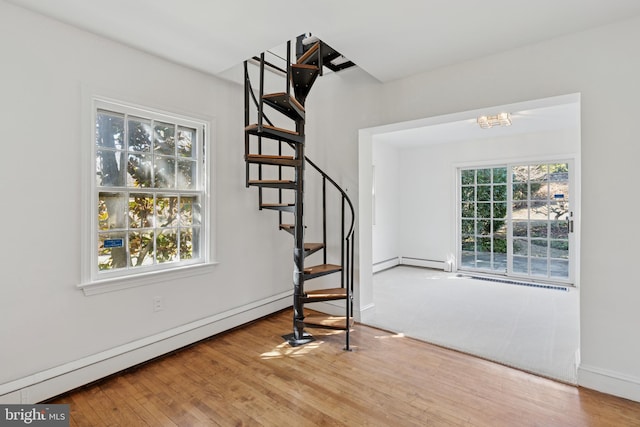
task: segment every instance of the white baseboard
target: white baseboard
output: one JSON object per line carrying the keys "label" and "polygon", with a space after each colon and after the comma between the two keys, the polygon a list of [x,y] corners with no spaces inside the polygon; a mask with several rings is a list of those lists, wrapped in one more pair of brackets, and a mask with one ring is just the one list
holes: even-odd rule
{"label": "white baseboard", "polygon": [[400,264],[404,265],[420,267],[435,269],[442,270],[446,270],[447,264],[446,262],[440,261],[421,259],[406,257],[400,257]]}
{"label": "white baseboard", "polygon": [[400,264],[400,259],[399,257],[395,257],[387,260],[375,263],[372,266],[372,272],[375,273],[391,268],[392,268]]}
{"label": "white baseboard", "polygon": [[619,373],[583,364],[578,369],[578,386],[596,390],[605,393],[621,397],[635,401],[640,402],[640,378],[633,377]]}
{"label": "white baseboard", "polygon": [[0,385],[0,404],[34,404],[66,392],[180,348],[291,306],[291,290],[283,293],[230,310],[115,348],[22,378]]}
{"label": "white baseboard", "polygon": [[371,303],[361,308],[358,314],[360,316],[356,316],[356,320],[364,324],[370,324],[372,321],[375,315],[375,303]]}
{"label": "white baseboard", "polygon": [[404,265],[420,267],[429,268],[447,271],[451,271],[451,264],[444,261],[440,261],[406,257],[399,256],[387,260],[375,263],[372,266],[372,273],[377,273],[384,270],[392,268],[399,265]]}

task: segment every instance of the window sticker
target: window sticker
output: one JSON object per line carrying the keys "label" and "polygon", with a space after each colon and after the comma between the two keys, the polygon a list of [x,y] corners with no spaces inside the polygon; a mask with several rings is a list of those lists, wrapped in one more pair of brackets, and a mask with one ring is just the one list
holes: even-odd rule
{"label": "window sticker", "polygon": [[104,240],[104,248],[119,248],[124,246],[124,240],[120,238],[121,239],[110,239]]}

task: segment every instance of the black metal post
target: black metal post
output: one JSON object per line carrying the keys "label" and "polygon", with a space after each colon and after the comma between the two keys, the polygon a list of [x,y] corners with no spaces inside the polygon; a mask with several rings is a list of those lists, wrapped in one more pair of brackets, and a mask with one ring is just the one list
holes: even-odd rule
{"label": "black metal post", "polygon": [[[304,160],[300,165],[295,168],[295,180],[296,184],[295,195],[295,203],[296,207],[295,212],[294,241],[294,272],[293,276],[294,294],[293,308],[294,312],[293,325],[293,334],[285,337],[288,341],[290,345],[295,346],[305,344],[314,340],[312,336],[304,332],[304,306],[303,302],[304,294],[304,215]],[[301,143],[296,146],[296,154],[297,158],[304,159],[304,143]],[[304,128],[304,123],[300,120],[296,127],[298,132],[303,136]]]}
{"label": "black metal post", "polygon": [[264,78],[265,64],[264,57],[265,59],[264,53],[261,53],[260,58],[260,76],[259,93],[259,97],[258,102],[259,100],[258,111],[258,130],[262,132],[263,120],[263,107],[264,99],[263,101],[264,91]]}
{"label": "black metal post", "polygon": [[287,98],[291,97],[290,96],[291,74],[291,43],[290,39],[287,43],[287,56],[286,77],[286,90]]}
{"label": "black metal post", "polygon": [[327,178],[323,177],[322,182],[322,203],[323,215],[322,213],[323,221],[323,228],[322,226],[323,234],[323,243],[324,247],[323,254],[323,263],[327,265],[327,210],[326,183],[326,179]]}
{"label": "black metal post", "polygon": [[[250,97],[249,92],[251,89],[249,80],[248,67],[247,61],[244,61],[244,76],[245,80],[244,85],[244,117],[245,127],[249,125],[250,117],[250,111],[249,107],[250,103]],[[247,160],[245,163],[245,184],[247,188],[249,187],[250,173],[250,165]],[[245,131],[245,160],[248,155],[250,151],[250,135]]]}
{"label": "black metal post", "polygon": [[[298,119],[296,122],[296,132],[303,137],[303,141],[295,146],[296,159],[300,159],[300,164],[295,167],[295,211],[294,234],[294,248],[293,252],[294,264],[294,272],[293,276],[294,294],[293,309],[294,313],[293,324],[293,333],[285,337],[291,346],[296,346],[305,344],[314,340],[312,336],[304,332],[304,307],[303,298],[305,297],[304,286],[304,260],[305,256],[304,247],[304,179],[305,165],[304,144],[305,127],[304,119]],[[290,58],[290,43],[287,44],[287,57]]]}
{"label": "black metal post", "polygon": [[318,59],[319,75],[322,76],[323,74],[323,51],[324,51],[323,47],[323,43],[320,41],[319,40],[318,55]]}
{"label": "black metal post", "polygon": [[346,197],[342,196],[341,202],[341,239],[340,243],[341,257],[341,264],[343,267],[341,274],[341,286],[344,287],[345,285],[345,278],[346,270],[348,267],[345,261],[345,253],[348,249],[348,240],[345,240],[345,198]]}

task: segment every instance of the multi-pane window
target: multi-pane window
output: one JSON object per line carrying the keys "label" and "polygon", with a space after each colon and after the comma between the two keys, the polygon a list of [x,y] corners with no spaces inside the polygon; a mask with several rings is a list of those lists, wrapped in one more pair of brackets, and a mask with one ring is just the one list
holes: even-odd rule
{"label": "multi-pane window", "polygon": [[204,211],[206,198],[204,145],[205,123],[194,120],[98,101],[95,113],[95,235],[94,278],[134,274],[204,261],[205,253]]}
{"label": "multi-pane window", "polygon": [[494,271],[506,272],[507,252],[507,167],[496,167],[494,168],[470,169],[462,170],[460,175],[461,181],[461,268],[486,269]]}
{"label": "multi-pane window", "polygon": [[515,274],[535,276],[557,279],[569,279],[569,242],[571,227],[571,216],[569,192],[569,163],[535,163],[537,164],[516,165],[511,168],[512,183],[512,203],[511,207],[512,225],[512,242],[513,262],[512,269]]}
{"label": "multi-pane window", "polygon": [[569,162],[556,163],[537,163],[464,169],[460,169],[460,240],[459,253],[461,269],[491,272],[523,277],[540,278],[552,281],[570,281],[572,277],[570,265],[570,246],[573,223],[573,214],[570,207],[570,193]]}

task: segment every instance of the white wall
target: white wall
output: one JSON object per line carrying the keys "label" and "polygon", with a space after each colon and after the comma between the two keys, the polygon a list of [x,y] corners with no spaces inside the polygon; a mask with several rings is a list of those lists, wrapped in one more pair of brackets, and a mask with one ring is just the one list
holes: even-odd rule
{"label": "white wall", "polygon": [[[276,297],[291,287],[289,237],[266,226],[274,223],[267,213],[255,211],[255,194],[244,189],[242,153],[242,90],[238,87],[53,22],[0,2],[0,53],[3,59],[0,71],[0,111],[4,141],[0,165],[3,237],[0,257],[2,268],[0,340],[4,345],[0,357],[0,394],[8,393],[6,385],[26,378],[25,384],[34,384],[41,372],[189,324]],[[582,211],[581,330],[582,362],[579,379],[582,385],[640,400],[640,342],[636,339],[640,322],[640,289],[630,267],[635,263],[634,215],[610,215],[610,206],[619,209],[632,194],[639,150],[635,120],[640,114],[640,57],[636,54],[640,31],[640,18],[381,85],[357,69],[321,78],[308,101],[309,120],[307,130],[310,155],[351,192],[356,206],[370,206],[370,189],[359,174],[359,161],[370,171],[371,145],[358,145],[358,129],[390,123],[571,93],[582,93]],[[128,101],[215,118],[215,143],[218,266],[210,274],[89,297],[74,287],[79,283],[80,235],[78,224],[84,210],[80,200],[81,144],[91,143],[81,138],[81,88],[85,86],[120,95]],[[371,240],[371,219],[365,213],[358,225],[361,232],[356,260],[366,269],[359,271],[358,307],[363,311],[371,306]],[[154,314],[150,306],[153,295],[165,296],[167,310]],[[362,142],[372,136],[363,131]]]}
{"label": "white wall", "polygon": [[[457,182],[456,169],[461,166],[505,164],[509,162],[551,160],[577,160],[579,152],[579,129],[571,130],[539,132],[511,136],[489,137],[484,139],[425,145],[424,147],[405,148],[400,150],[399,166],[401,186],[396,187],[395,191],[401,194],[400,245],[400,255],[406,257],[444,262],[458,256],[455,241],[457,223],[456,218]],[[374,254],[376,251],[376,243],[374,238]],[[373,148],[376,156],[377,147]]]}
{"label": "white wall", "polygon": [[[357,211],[363,191],[368,194],[370,204],[371,184],[365,189],[360,188],[358,161],[358,130],[381,122],[381,115],[384,108],[379,97],[380,83],[356,67],[337,73],[328,74],[318,78],[307,100],[306,106],[306,151],[309,157],[321,167],[343,187],[350,197]],[[362,223],[356,220],[355,282],[357,288],[363,272],[359,271],[359,257],[362,252],[362,241],[360,234]],[[369,289],[361,289],[354,294],[355,305],[361,310],[372,303],[372,295]],[[309,214],[308,222],[313,222],[313,211],[305,210],[305,217]],[[355,311],[356,320],[360,320],[361,312]],[[370,170],[372,164],[370,160],[366,167]],[[365,250],[372,250],[370,245]],[[372,230],[370,226],[365,230]]]}
{"label": "white wall", "polygon": [[401,231],[405,228],[402,219],[404,207],[401,201],[406,186],[401,174],[400,150],[388,144],[374,141],[373,157],[374,173],[375,199],[373,203],[375,222],[372,227],[372,241],[373,265],[380,264],[390,260],[396,259],[403,254],[400,243]]}
{"label": "white wall", "polygon": [[[635,19],[418,75],[384,85],[381,89],[381,100],[391,100],[379,125],[573,93],[581,93],[582,219],[581,264],[581,366],[579,370],[579,384],[640,401],[640,341],[636,339],[640,322],[640,290],[633,271],[636,255],[635,223],[633,214],[607,215],[609,206],[622,206],[634,193],[633,188],[640,149],[637,139],[636,119],[640,114],[640,83],[640,57],[635,54],[640,36],[640,18]],[[361,294],[369,298],[371,277],[365,269],[371,262],[368,214],[361,214]],[[373,134],[368,130],[361,132],[359,160],[353,159],[353,163],[371,164],[370,144]],[[370,202],[365,192],[361,192],[360,209],[366,209]],[[366,171],[366,165],[360,176],[360,188],[366,188]]]}
{"label": "white wall", "polygon": [[[43,393],[33,388],[48,378],[83,368],[112,354],[135,350],[137,345],[148,348],[154,340],[163,342],[161,352],[290,305],[292,250],[291,236],[277,230],[276,213],[258,212],[256,190],[244,188],[242,88],[89,34],[0,1],[0,116],[3,139],[0,166],[2,244],[0,248],[0,367],[0,402],[39,401],[78,383],[59,384]],[[86,99],[92,92],[156,108],[213,120],[212,185],[216,192],[211,204],[215,220],[214,239],[218,264],[202,274],[88,297],[76,287],[80,282],[81,220],[88,207],[82,205],[82,145],[94,143],[85,133]],[[85,374],[77,381],[89,381],[125,366],[117,365]],[[164,296],[165,311],[152,312],[152,297]],[[181,340],[171,341],[167,337],[205,327]],[[18,396],[19,388],[32,391]],[[141,362],[135,357],[122,363]],[[156,355],[152,351],[141,358]]]}

